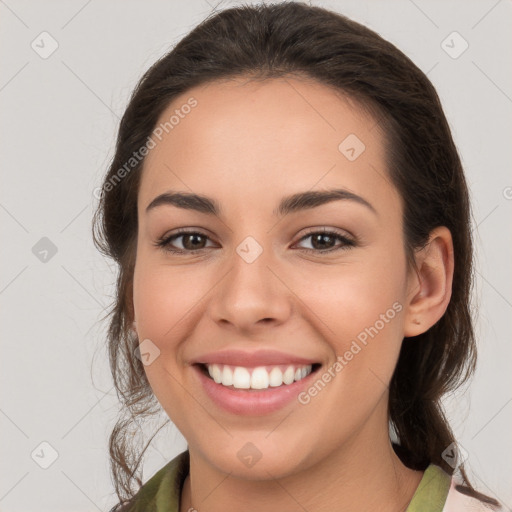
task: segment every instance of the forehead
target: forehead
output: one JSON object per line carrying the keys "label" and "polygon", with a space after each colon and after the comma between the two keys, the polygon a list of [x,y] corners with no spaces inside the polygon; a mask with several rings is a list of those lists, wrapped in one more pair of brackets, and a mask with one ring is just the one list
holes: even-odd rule
{"label": "forehead", "polygon": [[286,77],[258,81],[241,78],[213,82],[193,88],[176,98],[162,113],[156,128],[160,128],[159,137],[153,137],[156,144],[146,157],[139,195],[141,207],[146,206],[154,196],[169,189],[185,190],[221,197],[229,190],[245,197],[246,204],[254,201],[256,206],[262,195],[280,197],[300,190],[340,186],[357,193],[377,187],[390,187],[386,169],[384,139],[374,118],[353,99],[332,88],[309,79]]}

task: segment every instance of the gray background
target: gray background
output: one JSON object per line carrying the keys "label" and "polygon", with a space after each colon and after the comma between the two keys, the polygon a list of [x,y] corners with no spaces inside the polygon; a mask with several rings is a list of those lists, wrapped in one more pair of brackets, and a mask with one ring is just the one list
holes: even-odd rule
{"label": "gray background", "polygon": [[[211,11],[241,3],[208,0],[166,1],[89,0],[45,1],[0,0],[0,82],[2,186],[0,192],[0,226],[3,243],[0,264],[1,363],[0,436],[0,511],[105,511],[116,502],[110,479],[107,440],[119,405],[111,382],[103,341],[105,326],[99,321],[112,297],[115,267],[94,250],[90,232],[91,217],[96,201],[93,195],[112,155],[117,125],[130,93],[143,71]],[[512,69],[510,53],[512,46],[512,2],[503,0],[459,1],[331,1],[312,2],[338,11],[369,26],[402,49],[430,77],[440,95],[464,163],[473,198],[477,262],[475,298],[479,305],[478,335],[481,355],[477,375],[465,391],[445,401],[461,446],[467,451],[473,481],[481,491],[495,494],[512,510],[512,372],[511,213]],[[147,453],[144,475],[145,480],[187,445],[172,425],[157,436]],[[447,43],[457,54],[465,43],[457,36],[445,39],[456,30],[470,46],[456,59],[445,52]],[[42,59],[41,53],[51,50],[52,38],[39,35],[46,30],[59,45],[53,54]]]}

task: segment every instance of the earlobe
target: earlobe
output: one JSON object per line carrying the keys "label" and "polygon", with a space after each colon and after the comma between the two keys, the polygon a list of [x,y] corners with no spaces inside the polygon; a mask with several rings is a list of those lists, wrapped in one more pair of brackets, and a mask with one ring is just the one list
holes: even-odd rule
{"label": "earlobe", "polygon": [[416,267],[415,271],[411,272],[409,279],[408,294],[404,328],[404,337],[416,336],[425,332],[441,318],[447,309],[451,296],[454,265],[453,243],[450,231],[444,225],[434,229],[431,233],[427,245],[419,250],[415,255]]}

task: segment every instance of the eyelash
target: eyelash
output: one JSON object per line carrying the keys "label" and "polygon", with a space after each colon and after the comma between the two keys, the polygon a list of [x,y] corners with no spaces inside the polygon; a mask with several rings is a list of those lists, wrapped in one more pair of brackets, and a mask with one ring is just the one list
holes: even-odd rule
{"label": "eyelash", "polygon": [[[308,253],[322,254],[334,252],[342,250],[346,250],[357,245],[355,240],[349,238],[335,231],[329,231],[326,229],[317,229],[311,231],[302,237],[298,242],[301,242],[313,235],[320,234],[332,237],[342,241],[342,245],[329,249],[324,250],[308,249],[300,249]],[[209,237],[201,232],[183,229],[179,229],[177,232],[167,237],[160,238],[154,245],[167,252],[175,254],[195,254],[207,249],[208,248],[204,248],[193,250],[174,249],[170,247],[170,242],[185,235],[199,235],[209,239]]]}

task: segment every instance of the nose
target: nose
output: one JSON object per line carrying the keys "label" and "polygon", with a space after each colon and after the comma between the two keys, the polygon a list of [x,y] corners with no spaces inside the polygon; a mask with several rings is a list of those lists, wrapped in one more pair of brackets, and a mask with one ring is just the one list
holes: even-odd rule
{"label": "nose", "polygon": [[292,310],[292,294],[279,273],[278,265],[273,257],[270,249],[265,249],[253,261],[245,256],[243,243],[228,260],[227,265],[230,269],[212,293],[209,305],[209,312],[212,320],[219,324],[223,324],[224,328],[228,326],[246,334],[253,330],[270,324],[279,325],[286,321]]}

